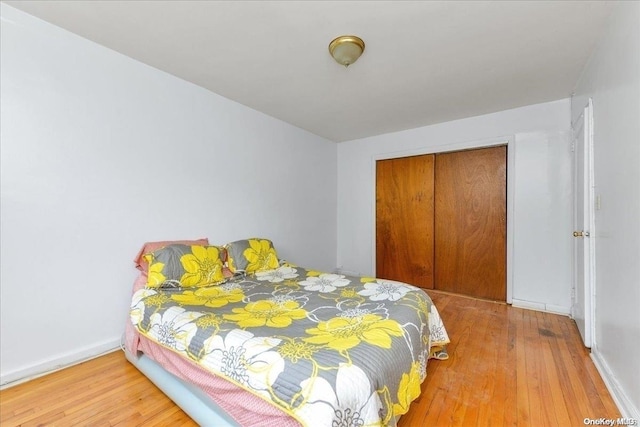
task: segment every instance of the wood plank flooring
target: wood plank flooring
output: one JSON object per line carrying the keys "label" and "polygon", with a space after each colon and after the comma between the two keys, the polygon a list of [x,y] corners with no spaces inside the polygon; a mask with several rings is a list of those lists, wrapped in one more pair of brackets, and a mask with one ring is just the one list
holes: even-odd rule
{"label": "wood plank flooring", "polygon": [[429,361],[427,377],[422,386],[422,394],[412,405],[411,409],[399,422],[399,427],[420,426],[582,426],[584,418],[618,418],[620,414],[581,340],[575,323],[569,317],[515,308],[507,305],[432,291],[428,291],[439,310],[451,339],[448,349],[450,357],[447,361]]}
{"label": "wood plank flooring", "polygon": [[[450,357],[447,361],[430,361],[422,393],[399,423],[399,427],[428,426],[582,426],[584,418],[616,418],[620,415],[581,341],[574,323],[567,317],[514,308],[507,305],[436,292],[429,291],[441,314],[452,341],[448,348]],[[197,425],[133,366],[126,361],[122,352],[115,352],[43,377],[0,391],[0,423],[1,427],[20,426],[192,426]]]}

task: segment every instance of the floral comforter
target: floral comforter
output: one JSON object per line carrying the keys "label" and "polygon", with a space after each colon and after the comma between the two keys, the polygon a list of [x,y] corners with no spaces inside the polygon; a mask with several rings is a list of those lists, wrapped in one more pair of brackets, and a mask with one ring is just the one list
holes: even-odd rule
{"label": "floral comforter", "polygon": [[130,312],[132,323],[147,338],[195,362],[206,369],[265,399],[306,425],[347,426],[395,425],[399,416],[407,412],[410,404],[420,394],[420,385],[426,375],[427,360],[431,357],[446,358],[445,346],[449,340],[437,310],[425,292],[414,286],[394,281],[329,274],[285,264],[277,269],[232,279],[222,285],[187,289],[141,289],[134,294]]}

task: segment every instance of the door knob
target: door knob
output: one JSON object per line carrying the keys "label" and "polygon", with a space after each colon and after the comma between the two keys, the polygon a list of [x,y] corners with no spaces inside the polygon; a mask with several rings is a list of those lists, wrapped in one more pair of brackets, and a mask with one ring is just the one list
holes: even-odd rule
{"label": "door knob", "polygon": [[573,234],[574,237],[589,237],[589,232],[587,231],[574,231]]}

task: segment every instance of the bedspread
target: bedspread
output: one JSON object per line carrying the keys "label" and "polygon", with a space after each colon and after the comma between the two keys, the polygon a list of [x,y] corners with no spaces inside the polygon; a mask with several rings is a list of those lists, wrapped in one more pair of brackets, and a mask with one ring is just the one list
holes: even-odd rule
{"label": "bedspread", "polygon": [[449,340],[437,310],[426,293],[417,287],[395,281],[330,274],[285,264],[277,269],[232,279],[221,285],[188,289],[141,289],[134,294],[130,312],[132,323],[142,335],[273,404],[305,425],[395,425],[399,416],[407,412],[410,404],[420,393],[420,386],[426,375],[427,360],[435,354],[446,355],[443,348]]}

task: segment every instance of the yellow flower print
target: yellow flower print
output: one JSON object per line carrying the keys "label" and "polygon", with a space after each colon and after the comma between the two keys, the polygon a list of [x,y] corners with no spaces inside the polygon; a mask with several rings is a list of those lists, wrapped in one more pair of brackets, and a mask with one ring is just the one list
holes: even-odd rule
{"label": "yellow flower print", "polygon": [[149,306],[161,306],[166,303],[170,301],[170,298],[163,294],[156,294],[148,297],[144,299],[144,303]]}
{"label": "yellow flower print", "polygon": [[250,247],[243,252],[244,257],[248,260],[249,263],[246,269],[249,272],[268,270],[278,268],[279,264],[275,250],[268,240],[263,240],[251,239],[249,241]]}
{"label": "yellow flower print", "polygon": [[249,303],[243,308],[234,308],[232,311],[236,314],[224,314],[225,319],[237,322],[238,326],[242,328],[267,326],[270,327],[282,328],[290,326],[293,320],[297,320],[305,318],[307,314],[305,310],[300,307],[298,302],[294,301],[278,302],[270,300],[263,300]]}
{"label": "yellow flower print", "polygon": [[360,283],[365,283],[372,282],[376,281],[376,278],[370,277],[361,277],[360,281],[362,282]]}
{"label": "yellow flower print", "polygon": [[220,324],[223,320],[220,316],[213,314],[209,314],[201,317],[196,320],[196,325],[201,328],[210,328],[210,327],[218,329]]}
{"label": "yellow flower print", "polygon": [[320,271],[312,270],[306,270],[306,276],[309,277],[318,277],[321,273]]}
{"label": "yellow flower print", "polygon": [[308,344],[304,342],[293,339],[289,339],[289,340],[283,343],[278,349],[278,351],[282,357],[288,359],[293,363],[297,363],[301,359],[311,360],[313,355],[317,349],[316,347]]}
{"label": "yellow flower print", "polygon": [[411,402],[418,397],[421,391],[420,384],[420,362],[416,361],[412,365],[408,374],[407,373],[403,373],[399,386],[397,396],[399,402],[393,405],[393,412],[394,416],[398,416],[407,413]]}
{"label": "yellow flower print", "polygon": [[353,288],[345,288],[341,290],[340,295],[341,297],[346,298],[350,298],[357,297],[357,293],[355,289]]}
{"label": "yellow flower print", "polygon": [[307,329],[306,333],[314,336],[303,339],[305,341],[314,344],[325,344],[329,347],[338,351],[347,350],[358,345],[363,341],[369,344],[388,349],[391,345],[391,336],[402,336],[402,330],[400,326],[396,321],[388,319],[383,319],[380,315],[367,314],[366,315],[357,317],[335,317],[327,321],[323,321],[319,322],[318,327]]}
{"label": "yellow flower print", "polygon": [[153,263],[149,266],[148,277],[148,284],[151,286],[159,286],[166,281],[166,278],[162,272],[165,265],[166,264],[158,262],[159,263]]}
{"label": "yellow flower print", "polygon": [[171,295],[171,298],[181,304],[188,305],[201,305],[214,308],[222,307],[230,303],[242,301],[244,294],[240,288],[235,288],[228,290],[218,286],[201,288],[194,291],[186,291],[180,294]]}
{"label": "yellow flower print", "polygon": [[219,252],[217,248],[212,246],[207,247],[201,246],[192,246],[192,253],[183,255],[180,260],[185,272],[181,278],[181,284],[185,287],[201,286],[222,281],[224,278],[222,271],[222,263],[219,257]]}
{"label": "yellow flower print", "polygon": [[428,316],[430,313],[430,309],[427,300],[424,298],[417,297],[417,303],[418,309],[420,313],[424,313]]}

